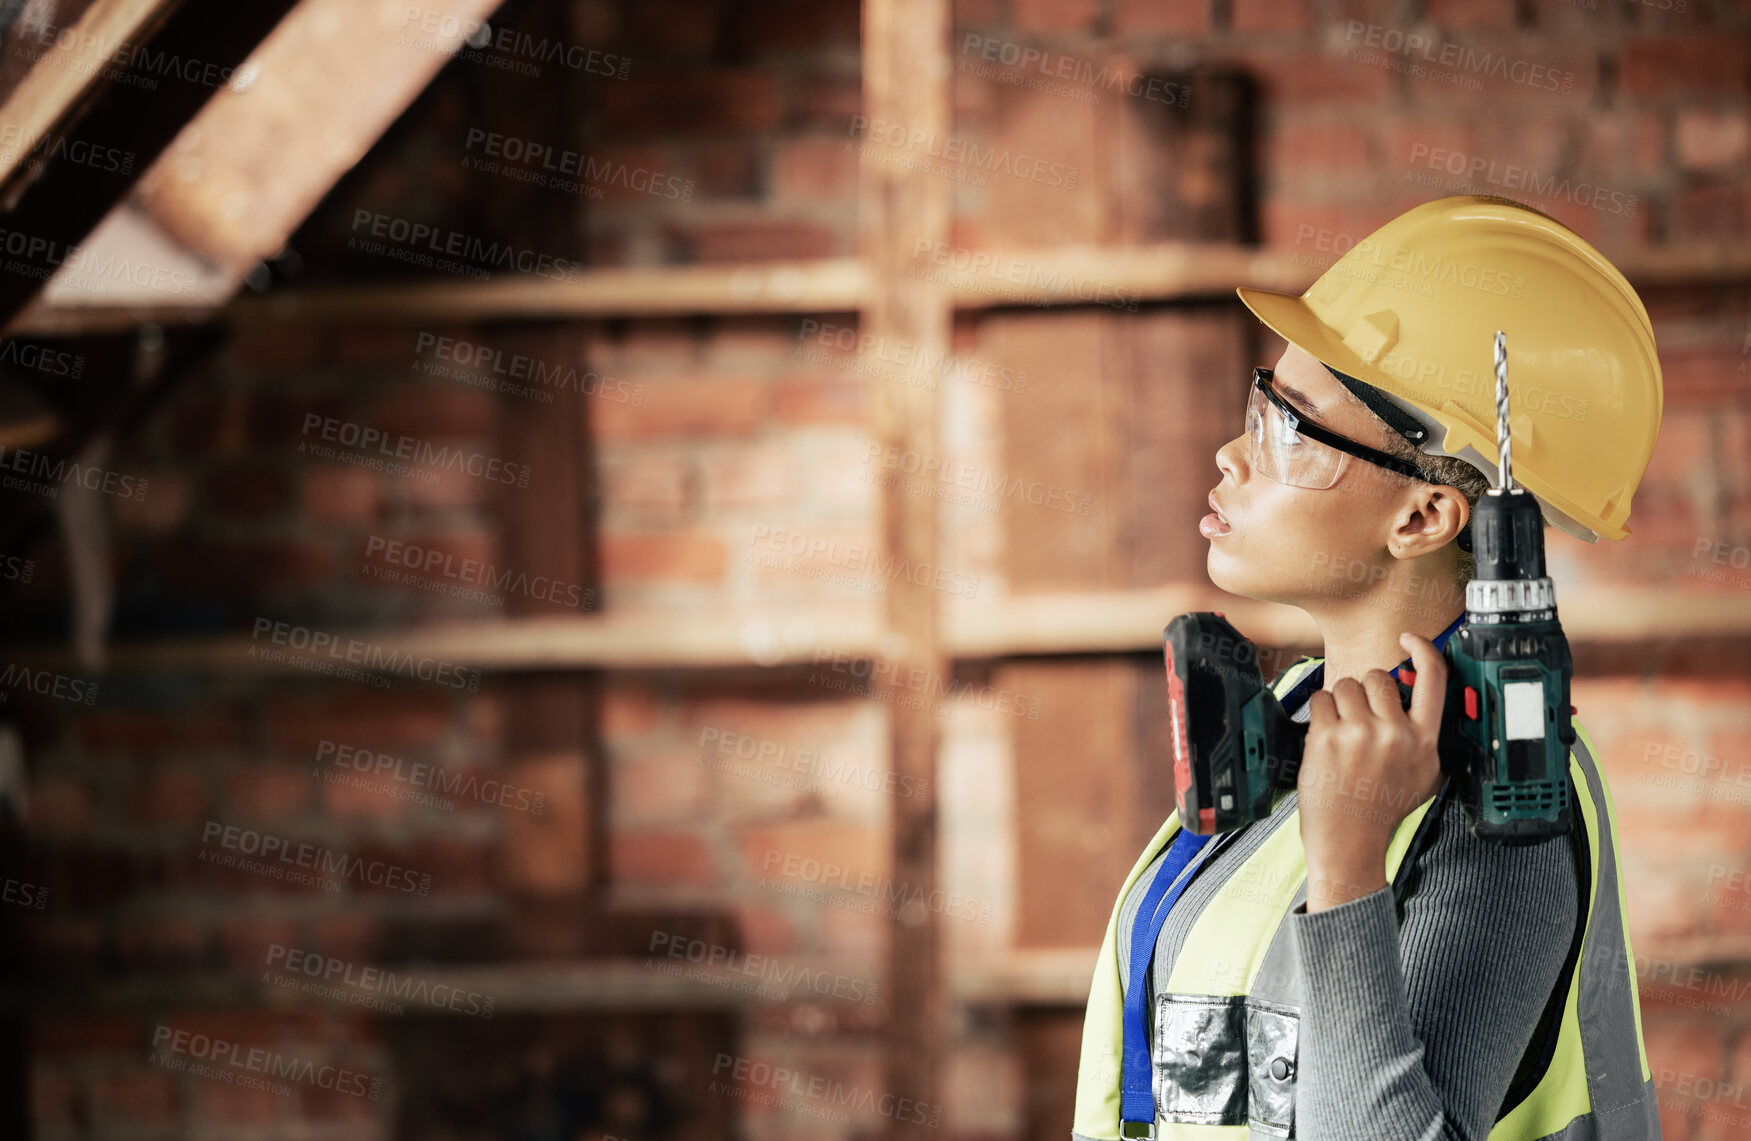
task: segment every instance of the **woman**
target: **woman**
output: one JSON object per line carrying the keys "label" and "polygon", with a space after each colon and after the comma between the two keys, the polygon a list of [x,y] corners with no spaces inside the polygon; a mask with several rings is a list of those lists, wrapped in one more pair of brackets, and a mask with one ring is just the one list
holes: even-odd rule
{"label": "woman", "polygon": [[[1073,1132],[1075,1138],[1536,1139],[1659,1137],[1655,1096],[1641,1037],[1609,796],[1580,721],[1570,760],[1571,835],[1513,849],[1473,835],[1435,753],[1447,677],[1440,647],[1464,619],[1471,510],[1495,473],[1493,332],[1505,330],[1513,417],[1513,477],[1536,496],[1547,522],[1582,539],[1625,537],[1630,498],[1652,451],[1661,412],[1661,379],[1647,312],[1619,272],[1578,236],[1543,214],[1498,197],[1457,195],[1418,206],[1355,245],[1300,297],[1240,289],[1246,305],[1289,344],[1273,369],[1254,373],[1245,432],[1216,453],[1221,478],[1202,524],[1212,582],[1233,594],[1300,606],[1320,628],[1325,656],[1297,661],[1272,686],[1308,734],[1296,789],[1279,792],[1269,817],[1213,839],[1185,833],[1170,816],[1120,890],[1090,992]],[[1393,670],[1415,685],[1409,709],[1401,707]],[[1336,435],[1328,445],[1296,429],[1308,422]]]}

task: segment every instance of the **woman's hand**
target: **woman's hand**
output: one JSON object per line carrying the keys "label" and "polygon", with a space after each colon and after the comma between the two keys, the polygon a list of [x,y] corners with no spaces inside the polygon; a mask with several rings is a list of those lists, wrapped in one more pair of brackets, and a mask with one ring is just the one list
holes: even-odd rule
{"label": "woman's hand", "polygon": [[1416,672],[1409,714],[1400,704],[1396,682],[1389,672],[1375,669],[1361,679],[1341,678],[1330,691],[1319,690],[1310,697],[1310,723],[1298,780],[1298,811],[1308,869],[1307,912],[1311,914],[1370,894],[1385,886],[1385,856],[1398,823],[1439,789],[1441,774],[1437,745],[1447,681],[1447,662],[1428,639],[1408,633],[1399,636]]}

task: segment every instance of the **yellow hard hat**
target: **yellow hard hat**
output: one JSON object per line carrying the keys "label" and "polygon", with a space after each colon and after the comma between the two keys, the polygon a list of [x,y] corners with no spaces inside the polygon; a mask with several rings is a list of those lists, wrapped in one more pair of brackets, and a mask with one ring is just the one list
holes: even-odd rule
{"label": "yellow hard hat", "polygon": [[1373,387],[1428,431],[1418,446],[1430,454],[1459,456],[1498,482],[1493,344],[1497,329],[1506,333],[1513,480],[1537,496],[1547,522],[1582,540],[1624,539],[1632,499],[1655,445],[1663,409],[1662,379],[1652,327],[1644,305],[1623,275],[1592,246],[1554,218],[1511,200],[1489,195],[1457,195],[1420,204],[1354,244],[1299,297],[1240,286],[1239,297],[1265,325],[1327,366]]}

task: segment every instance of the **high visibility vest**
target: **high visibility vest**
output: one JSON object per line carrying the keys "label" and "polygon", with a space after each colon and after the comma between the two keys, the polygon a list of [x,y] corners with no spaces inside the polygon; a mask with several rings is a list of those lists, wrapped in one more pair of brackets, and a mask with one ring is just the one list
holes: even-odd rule
{"label": "high visibility vest", "polygon": [[[1306,899],[1306,866],[1297,813],[1293,808],[1251,826],[1271,829],[1261,847],[1230,875],[1196,918],[1162,992],[1153,997],[1151,1053],[1159,1138],[1181,1141],[1277,1141],[1293,1135],[1298,1020],[1303,990],[1289,913]],[[1572,843],[1588,876],[1579,891],[1581,943],[1566,963],[1553,996],[1563,996],[1560,1017],[1540,1021],[1506,1096],[1488,1141],[1640,1141],[1660,1137],[1655,1090],[1645,1052],[1618,858],[1618,835],[1612,801],[1585,730],[1575,721],[1577,739],[1571,750]],[[1131,888],[1180,829],[1176,811],[1156,834],[1127,877],[1106,930],[1086,1010],[1072,1138],[1103,1141],[1119,1138],[1122,993],[1118,942],[1119,910]],[[1385,875],[1397,894],[1401,889],[1399,870],[1436,797],[1431,797],[1400,822],[1389,847]],[[1272,686],[1279,699],[1324,659],[1301,659]]]}

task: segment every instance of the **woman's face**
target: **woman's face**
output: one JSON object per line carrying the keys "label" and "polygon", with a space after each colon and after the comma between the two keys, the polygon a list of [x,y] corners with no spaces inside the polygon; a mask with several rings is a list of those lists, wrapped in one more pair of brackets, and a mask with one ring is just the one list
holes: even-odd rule
{"label": "woman's face", "polygon": [[[1236,595],[1297,605],[1326,598],[1359,596],[1391,574],[1397,559],[1388,549],[1396,518],[1403,512],[1414,482],[1350,456],[1332,487],[1316,490],[1289,486],[1252,470],[1248,458],[1248,438],[1244,430],[1215,454],[1222,481],[1211,493],[1220,517],[1206,516],[1200,528],[1210,544],[1206,568],[1214,585]],[[1276,363],[1272,384],[1278,395],[1313,422],[1360,443],[1380,448],[1389,430],[1314,357],[1291,344]]]}

